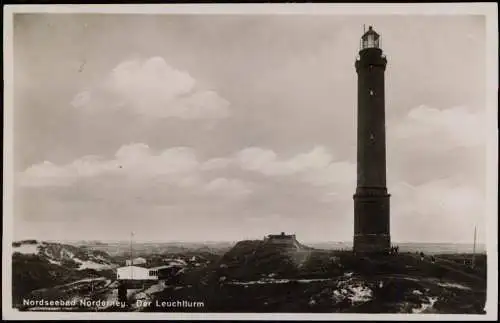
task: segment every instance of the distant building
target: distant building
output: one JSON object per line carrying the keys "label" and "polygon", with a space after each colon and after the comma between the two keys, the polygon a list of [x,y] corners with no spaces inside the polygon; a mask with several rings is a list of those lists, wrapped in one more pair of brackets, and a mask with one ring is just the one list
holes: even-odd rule
{"label": "distant building", "polygon": [[181,266],[169,264],[170,265],[166,265],[149,268],[150,272],[150,274],[156,277],[161,280],[163,279],[167,279],[172,277],[179,273],[182,267]]}
{"label": "distant building", "polygon": [[132,260],[126,260],[125,263],[126,266],[137,265],[142,265],[146,264],[147,260],[141,257],[137,257]]}
{"label": "distant building", "polygon": [[183,266],[179,266],[178,264],[168,264],[170,265],[157,266],[148,268],[140,266],[126,266],[117,268],[117,280],[122,281],[151,281],[164,279],[169,278],[173,276],[178,273]]}
{"label": "distant building", "polygon": [[282,234],[271,234],[266,236],[265,239],[266,241],[270,241],[281,242],[295,239],[296,237],[296,235],[294,234],[288,235],[283,232],[280,233]]}
{"label": "distant building", "polygon": [[169,263],[170,266],[186,266],[187,264],[185,260],[178,258],[165,258],[164,257],[163,262]]}
{"label": "distant building", "polygon": [[293,234],[288,235],[283,232],[282,231],[280,235],[275,234],[271,234],[267,236],[264,238],[264,242],[271,244],[292,247],[299,249],[301,248],[301,244],[296,240],[296,236],[297,235]]}
{"label": "distant building", "polygon": [[144,281],[154,280],[158,280],[158,277],[156,271],[151,269],[138,266],[127,266],[123,267],[117,268],[117,280],[125,281],[129,280]]}

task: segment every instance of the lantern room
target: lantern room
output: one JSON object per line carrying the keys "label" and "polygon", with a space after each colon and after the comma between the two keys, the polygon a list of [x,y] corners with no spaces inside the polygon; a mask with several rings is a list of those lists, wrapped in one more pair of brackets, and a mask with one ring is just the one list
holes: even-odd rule
{"label": "lantern room", "polygon": [[372,26],[369,26],[368,31],[365,32],[361,38],[360,45],[360,50],[366,49],[369,48],[380,48],[380,35],[376,32],[374,31]]}

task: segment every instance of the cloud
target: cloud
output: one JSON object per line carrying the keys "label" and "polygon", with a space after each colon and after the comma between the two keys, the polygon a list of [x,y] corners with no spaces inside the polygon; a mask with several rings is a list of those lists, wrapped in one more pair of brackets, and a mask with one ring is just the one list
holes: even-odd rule
{"label": "cloud", "polygon": [[32,165],[23,172],[18,174],[19,184],[23,186],[41,187],[48,186],[67,186],[72,184],[81,178],[97,176],[106,172],[109,173],[117,172],[118,170],[114,163],[110,161],[106,161],[97,156],[85,156],[78,159],[69,164],[62,166],[54,164],[48,161],[44,161],[43,163]]}
{"label": "cloud", "polygon": [[[255,173],[271,177],[281,176],[293,181],[297,181],[321,187],[350,183],[355,180],[355,165],[346,161],[334,161],[332,156],[323,146],[316,146],[311,151],[299,154],[288,159],[279,158],[273,150],[256,147],[247,148],[237,152],[231,156],[210,159],[203,162],[199,161],[194,150],[188,147],[176,147],[157,152],[153,151],[149,146],[143,143],[131,143],[118,148],[113,158],[107,159],[97,156],[85,156],[65,165],[56,165],[50,162],[33,165],[20,174],[20,186],[59,186],[70,185],[82,178],[102,176],[119,176],[137,180],[160,180],[154,177],[169,178],[170,182],[185,187],[193,186],[203,183],[200,178],[211,172],[217,174],[226,172],[232,168],[240,171]],[[237,191],[244,195],[248,193],[241,181],[219,178],[207,184],[207,191]]]}
{"label": "cloud", "polygon": [[473,147],[483,145],[486,143],[487,136],[485,124],[486,116],[484,112],[471,112],[466,107],[460,106],[448,109],[441,110],[423,105],[421,105],[409,111],[404,119],[396,122],[392,121],[388,124],[391,135],[401,144],[405,144],[414,151],[420,151],[424,150],[428,153],[443,152],[460,147]]}
{"label": "cloud", "polygon": [[[58,210],[59,205],[67,204],[81,212],[88,207],[104,214],[111,208],[116,208],[116,212],[134,213],[129,208],[153,210],[160,221],[165,221],[162,208],[171,208],[169,213],[203,218],[218,217],[216,221],[227,221],[237,212],[242,221],[254,222],[278,214],[281,220],[274,221],[272,227],[253,227],[247,232],[258,236],[272,230],[278,231],[308,232],[308,237],[315,237],[311,230],[303,228],[303,217],[311,215],[316,220],[334,227],[335,234],[332,239],[349,239],[352,228],[353,205],[352,196],[355,186],[355,165],[347,161],[335,159],[324,146],[313,147],[310,151],[286,158],[281,157],[272,150],[258,147],[252,147],[241,150],[229,156],[200,161],[195,151],[188,147],[174,147],[157,152],[141,142],[121,146],[109,160],[98,156],[85,156],[65,165],[57,165],[47,161],[30,167],[20,174],[21,186],[53,188],[48,190],[30,190],[31,194],[42,194],[44,200],[51,200],[45,211],[48,217]],[[469,184],[464,176],[456,175],[412,185],[400,177],[388,184],[391,195],[391,229],[394,241],[469,241],[471,231],[475,225],[484,226],[484,192]],[[240,223],[230,224],[236,228]]]}
{"label": "cloud", "polygon": [[64,186],[70,183],[68,180],[73,174],[67,168],[63,168],[59,167],[48,161],[44,161],[43,163],[37,164],[30,167],[20,174],[20,185],[23,186],[44,187],[45,186]]}
{"label": "cloud", "polygon": [[333,158],[331,154],[324,147],[320,146],[316,146],[314,149],[307,153],[300,154],[286,161],[286,165],[291,169],[295,171],[300,171],[310,169],[321,169],[325,168],[329,166]]}
{"label": "cloud", "polygon": [[277,160],[277,156],[275,152],[271,150],[265,149],[258,147],[252,147],[241,150],[237,153],[235,157],[235,161],[242,169],[259,172],[263,174],[272,176],[275,175],[283,175],[290,174],[291,170],[283,166],[286,166]]}
{"label": "cloud", "polygon": [[[480,230],[483,229],[485,218],[485,197],[481,190],[475,188],[464,182],[459,176],[436,180],[414,186],[401,181],[392,186],[391,209],[393,230],[396,234],[395,238],[401,241],[413,241],[425,239],[436,242],[441,241],[444,236],[450,242],[470,242],[472,238],[471,234],[474,226],[478,225]],[[422,237],[423,231],[427,233]]]}
{"label": "cloud", "polygon": [[[185,190],[185,194],[198,198],[202,196],[225,196],[231,198],[245,198],[258,193],[266,200],[270,194],[283,195],[286,201],[291,195],[298,195],[293,199],[304,198],[311,206],[314,200],[319,203],[334,203],[350,198],[355,178],[355,165],[345,161],[336,161],[325,147],[317,146],[308,152],[298,154],[287,159],[281,158],[272,150],[258,147],[252,147],[241,150],[227,157],[214,158],[204,161],[198,160],[195,151],[188,147],[175,147],[159,151],[154,150],[144,143],[133,143],[121,146],[111,158],[107,159],[97,156],[85,156],[65,165],[57,165],[49,162],[33,165],[18,175],[18,184],[23,187],[51,187],[74,186],[87,191],[97,184],[105,195],[116,189],[125,192],[130,188],[136,196],[142,190],[148,191],[174,187]],[[92,199],[96,199],[96,194],[90,194]],[[141,195],[141,200],[150,199]],[[165,197],[158,197],[157,200],[165,200]]]}
{"label": "cloud", "polygon": [[485,221],[485,200],[484,189],[481,184],[483,157],[482,149],[487,143],[486,115],[484,111],[474,111],[462,106],[445,109],[440,109],[421,105],[411,110],[402,120],[388,122],[388,145],[393,157],[388,160],[389,183],[388,187],[391,194],[391,226],[394,239],[399,241],[464,242],[470,243],[475,224],[482,231]]}
{"label": "cloud", "polygon": [[248,186],[248,184],[240,180],[236,179],[217,178],[206,184],[205,189],[209,192],[225,195],[229,195],[238,197],[241,196],[245,196],[253,192]]}
{"label": "cloud", "polygon": [[302,153],[288,159],[279,159],[274,151],[255,147],[245,149],[236,154],[236,160],[240,166],[244,169],[261,173],[270,176],[297,176],[304,181],[314,185],[324,186],[354,182],[356,177],[355,171],[356,165],[347,161],[337,160],[322,146],[317,146],[307,153]]}
{"label": "cloud", "polygon": [[133,143],[120,147],[116,152],[113,158],[107,159],[95,156],[85,156],[65,165],[56,165],[49,162],[33,165],[19,175],[19,185],[33,187],[52,186],[68,186],[85,179],[110,176],[130,180],[132,185],[142,182],[161,181],[184,188],[201,186],[203,182],[200,166],[203,164],[198,161],[193,149],[186,147],[176,147],[156,152],[147,145],[142,143]]}
{"label": "cloud", "polygon": [[240,166],[244,169],[260,172],[267,175],[289,175],[312,169],[321,169],[327,167],[330,163],[333,157],[326,151],[325,147],[317,146],[310,152],[297,155],[287,160],[279,160],[275,152],[271,150],[258,147],[252,147],[244,149],[237,153],[236,158]]}
{"label": "cloud", "polygon": [[213,158],[203,163],[203,164],[200,169],[207,171],[224,169],[230,166],[232,162],[233,161],[229,158]]}
{"label": "cloud", "polygon": [[120,63],[96,86],[89,90],[85,90],[76,95],[72,102],[72,106],[88,111],[103,111],[110,110],[127,111],[137,115],[158,118],[168,118],[172,117],[184,119],[221,119],[229,116],[229,102],[212,90],[201,89],[194,78],[186,72],[180,71],[168,65],[162,57],[154,57],[146,60],[131,60]]}
{"label": "cloud", "polygon": [[476,224],[480,231],[484,228],[485,218],[485,200],[484,189],[482,185],[484,149],[487,141],[486,115],[484,111],[473,111],[464,106],[442,109],[421,105],[409,111],[402,120],[389,120],[388,125],[388,167],[389,181],[388,188],[391,194],[391,229],[394,234],[393,238],[398,241],[459,242],[471,242],[473,229]]}

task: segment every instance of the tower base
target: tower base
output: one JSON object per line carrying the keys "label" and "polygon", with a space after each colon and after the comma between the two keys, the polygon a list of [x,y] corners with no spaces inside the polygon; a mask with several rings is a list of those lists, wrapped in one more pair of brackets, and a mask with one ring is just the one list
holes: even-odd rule
{"label": "tower base", "polygon": [[354,239],[353,250],[358,253],[384,254],[389,252],[391,247],[390,234],[390,195],[385,187],[366,187],[358,186],[353,197],[354,201]]}
{"label": "tower base", "polygon": [[383,254],[389,253],[391,248],[390,235],[386,234],[359,234],[354,236],[354,240],[353,251],[357,253],[368,253],[372,254],[376,253]]}

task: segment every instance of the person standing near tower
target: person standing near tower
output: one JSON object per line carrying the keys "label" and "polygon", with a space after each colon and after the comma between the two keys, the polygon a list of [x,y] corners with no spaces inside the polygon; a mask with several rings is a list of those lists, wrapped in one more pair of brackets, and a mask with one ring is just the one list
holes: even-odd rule
{"label": "person standing near tower", "polygon": [[357,182],[356,191],[353,197],[354,201],[354,239],[353,250],[357,253],[389,253],[391,245],[390,234],[390,207],[389,200],[390,196],[387,191],[386,182],[386,145],[385,122],[385,73],[387,60],[380,46],[380,35],[370,26],[361,38],[359,56],[355,63],[356,71],[358,75],[357,145]]}

